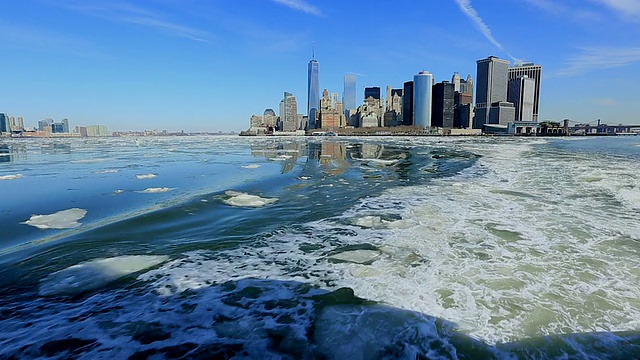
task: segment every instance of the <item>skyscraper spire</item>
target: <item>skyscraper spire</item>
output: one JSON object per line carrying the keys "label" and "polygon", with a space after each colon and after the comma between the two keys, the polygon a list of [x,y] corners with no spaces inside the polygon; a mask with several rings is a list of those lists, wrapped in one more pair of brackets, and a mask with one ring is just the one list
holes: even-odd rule
{"label": "skyscraper spire", "polygon": [[315,59],[315,42],[312,42],[312,60]]}

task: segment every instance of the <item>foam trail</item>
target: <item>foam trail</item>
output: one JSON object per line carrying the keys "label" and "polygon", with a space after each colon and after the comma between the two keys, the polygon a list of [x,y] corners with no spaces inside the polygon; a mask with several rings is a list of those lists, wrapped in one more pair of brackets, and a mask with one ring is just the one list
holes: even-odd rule
{"label": "foam trail", "polygon": [[96,259],[87,262],[74,265],[60,271],[50,274],[41,282],[39,294],[42,296],[61,295],[70,295],[82,292],[98,289],[124,276],[152,267],[168,260],[168,256],[136,255],[130,255],[117,257]]}
{"label": "foam trail", "polygon": [[73,208],[64,210],[48,215],[32,215],[29,220],[22,223],[42,229],[63,229],[79,227],[82,224],[77,221],[86,216],[87,210],[76,208]]}

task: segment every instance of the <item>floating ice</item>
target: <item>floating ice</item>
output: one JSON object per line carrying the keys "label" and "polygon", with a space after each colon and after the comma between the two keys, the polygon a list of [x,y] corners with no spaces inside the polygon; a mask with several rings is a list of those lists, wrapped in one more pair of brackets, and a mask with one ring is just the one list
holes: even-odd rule
{"label": "floating ice", "polygon": [[171,190],[171,188],[165,187],[158,187],[156,188],[148,188],[138,192],[145,193],[162,193],[167,192]]}
{"label": "floating ice", "polygon": [[139,174],[134,176],[138,179],[150,179],[155,178],[158,176],[155,174],[150,173],[148,174]]}
{"label": "floating ice", "polygon": [[116,195],[118,195],[124,193],[124,190],[120,189],[116,189],[118,190],[115,190],[113,194]]}
{"label": "floating ice", "polygon": [[92,163],[103,162],[113,160],[110,158],[95,158],[97,159],[92,159],[74,160],[70,162],[73,163],[80,163],[78,164]]}
{"label": "floating ice", "polygon": [[129,255],[116,257],[95,259],[87,262],[74,265],[60,271],[50,274],[41,282],[39,294],[42,296],[61,295],[71,295],[100,288],[113,281],[130,274],[152,267],[168,260],[168,256],[140,255]]}
{"label": "floating ice", "polygon": [[110,173],[115,173],[119,172],[119,169],[108,169],[104,170],[96,171],[95,173],[99,174]]}
{"label": "floating ice", "polygon": [[70,209],[64,210],[48,215],[32,215],[31,218],[23,223],[29,225],[42,229],[63,229],[79,227],[82,224],[77,221],[86,216],[87,210],[76,208],[72,208]]}
{"label": "floating ice", "polygon": [[21,178],[25,175],[22,174],[17,174],[13,175],[8,175],[0,176],[0,180],[13,180]]}
{"label": "floating ice", "polygon": [[229,197],[222,201],[227,204],[232,206],[243,207],[261,207],[275,202],[279,199],[275,198],[263,198],[256,195],[252,195],[245,193],[233,191],[225,191],[225,195]]}
{"label": "floating ice", "polygon": [[260,165],[258,164],[248,164],[250,165],[246,165],[242,166],[242,168],[249,169],[255,169],[260,167]]}

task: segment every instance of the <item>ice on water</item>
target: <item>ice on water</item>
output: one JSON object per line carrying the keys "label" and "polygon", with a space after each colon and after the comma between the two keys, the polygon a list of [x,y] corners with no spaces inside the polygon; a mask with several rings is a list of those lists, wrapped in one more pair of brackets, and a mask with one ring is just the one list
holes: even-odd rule
{"label": "ice on water", "polygon": [[143,193],[164,193],[168,192],[172,190],[172,188],[164,187],[151,187],[153,188],[148,188],[139,192]]}
{"label": "ice on water", "polygon": [[25,175],[21,174],[14,174],[12,175],[0,175],[0,180],[13,180],[21,178]]}
{"label": "ice on water", "polygon": [[32,215],[24,224],[36,227],[42,229],[63,229],[79,227],[82,224],[78,221],[83,218],[86,214],[88,210],[76,208],[73,208],[64,210],[51,214],[45,215]]}
{"label": "ice on water", "polygon": [[138,179],[152,179],[157,177],[157,174],[150,173],[148,174],[138,174],[134,176]]}
{"label": "ice on water", "polygon": [[226,197],[222,200],[225,204],[232,206],[241,207],[262,207],[266,205],[271,204],[277,201],[277,198],[264,198],[257,195],[253,195],[241,192],[233,191],[229,190],[224,192]]}
{"label": "ice on water", "polygon": [[40,287],[39,294],[43,296],[62,295],[69,295],[98,289],[122,277],[157,265],[168,260],[168,256],[150,255],[128,255],[116,257],[95,259],[87,262],[74,265],[49,275],[41,282]]}

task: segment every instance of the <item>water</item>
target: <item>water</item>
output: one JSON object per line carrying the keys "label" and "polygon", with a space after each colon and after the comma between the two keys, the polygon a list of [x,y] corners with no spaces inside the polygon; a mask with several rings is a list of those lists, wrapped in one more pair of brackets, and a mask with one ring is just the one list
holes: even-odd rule
{"label": "water", "polygon": [[517,138],[249,138],[217,137],[3,140],[0,146],[0,284],[0,358],[269,358],[388,359],[401,358],[549,358],[634,359],[640,354],[640,137],[545,139]]}

